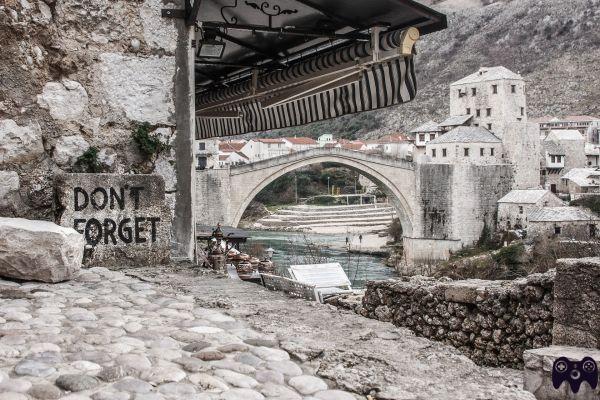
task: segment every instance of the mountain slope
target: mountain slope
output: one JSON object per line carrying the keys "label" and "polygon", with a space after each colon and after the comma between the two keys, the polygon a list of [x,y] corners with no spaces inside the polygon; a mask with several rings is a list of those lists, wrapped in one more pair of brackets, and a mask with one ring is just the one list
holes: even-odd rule
{"label": "mountain slope", "polygon": [[600,0],[519,0],[499,2],[484,6],[476,0],[448,0],[432,6],[448,13],[449,27],[444,31],[426,36],[419,42],[417,62],[419,85],[419,92],[416,100],[408,104],[379,112],[385,128],[378,129],[376,133],[408,130],[429,119],[442,120],[447,114],[449,84],[485,66],[502,65],[523,75],[527,82],[529,116],[534,117],[549,114],[600,114],[600,32],[596,29],[600,24]]}

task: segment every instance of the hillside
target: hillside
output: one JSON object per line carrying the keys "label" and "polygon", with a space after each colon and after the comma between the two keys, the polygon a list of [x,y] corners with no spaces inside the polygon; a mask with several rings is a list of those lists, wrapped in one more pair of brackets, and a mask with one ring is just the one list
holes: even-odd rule
{"label": "hillside", "polygon": [[423,37],[418,44],[417,66],[418,70],[419,90],[416,101],[397,107],[323,122],[282,132],[313,135],[326,132],[362,137],[377,136],[392,131],[404,131],[430,119],[440,120],[446,117],[448,106],[448,88],[450,83],[485,66],[502,65],[523,75],[527,82],[529,110],[529,116],[577,114],[600,114],[600,30],[600,0],[518,0],[499,2],[488,0],[434,0],[425,2],[448,14],[449,29]]}

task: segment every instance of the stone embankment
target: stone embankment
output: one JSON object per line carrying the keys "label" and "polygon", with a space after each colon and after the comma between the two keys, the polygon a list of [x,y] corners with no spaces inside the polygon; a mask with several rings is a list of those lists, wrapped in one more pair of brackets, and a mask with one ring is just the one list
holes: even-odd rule
{"label": "stone embankment", "polygon": [[322,231],[331,228],[336,228],[342,232],[354,228],[366,231],[374,231],[386,229],[395,216],[394,208],[387,204],[369,204],[367,205],[332,206],[310,206],[304,205],[285,207],[270,215],[257,221],[254,227],[261,229],[286,230],[309,231]]}
{"label": "stone embankment", "polygon": [[369,282],[361,305],[354,299],[337,299],[333,304],[346,309],[352,308],[361,315],[409,328],[418,335],[451,344],[480,365],[521,367],[523,363],[523,350],[547,346],[552,343],[554,270],[544,274],[535,274],[513,281],[491,281],[475,280],[453,281],[447,278],[438,280],[422,277],[414,277],[391,280]]}

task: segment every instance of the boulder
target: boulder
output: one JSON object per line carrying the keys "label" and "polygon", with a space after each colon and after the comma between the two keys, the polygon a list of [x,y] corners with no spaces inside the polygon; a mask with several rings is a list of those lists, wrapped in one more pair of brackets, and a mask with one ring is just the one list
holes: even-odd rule
{"label": "boulder", "polygon": [[88,103],[88,96],[85,90],[81,84],[75,81],[65,79],[61,82],[49,82],[44,86],[42,94],[38,96],[37,100],[40,107],[47,109],[52,117],[57,120],[76,120],[81,117]]}
{"label": "boulder", "polygon": [[83,256],[84,244],[84,237],[73,229],[63,227],[47,221],[37,221],[18,218],[0,218],[0,276],[25,280],[33,280],[53,283],[71,279],[77,274],[81,266]]}
{"label": "boulder", "polygon": [[13,171],[0,171],[0,208],[7,207],[11,202],[11,197],[19,191],[20,185],[20,181],[17,172]]}
{"label": "boulder", "polygon": [[14,120],[8,119],[0,120],[0,165],[4,163],[23,163],[34,160],[44,153],[40,126],[35,123],[30,125],[22,126],[18,125]]}

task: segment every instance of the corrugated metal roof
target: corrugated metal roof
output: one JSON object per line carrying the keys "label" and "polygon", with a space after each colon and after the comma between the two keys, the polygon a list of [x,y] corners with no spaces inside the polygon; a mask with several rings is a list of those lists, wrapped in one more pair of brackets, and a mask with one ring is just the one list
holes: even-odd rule
{"label": "corrugated metal roof", "polygon": [[431,120],[414,129],[409,132],[414,133],[424,133],[435,132],[439,132],[441,131],[440,127],[435,121]]}
{"label": "corrugated metal roof", "polygon": [[600,221],[600,218],[589,211],[579,208],[566,206],[564,207],[544,207],[531,213],[528,217],[528,222],[556,222],[579,221]]}
{"label": "corrugated metal roof", "polygon": [[473,116],[471,115],[461,115],[459,116],[452,116],[448,118],[439,124],[440,127],[448,127],[459,126],[463,125],[473,118]]}
{"label": "corrugated metal roof", "polygon": [[488,130],[481,127],[472,127],[460,126],[442,135],[435,139],[428,142],[428,144],[453,143],[501,143],[501,140],[499,139]]}
{"label": "corrugated metal roof", "polygon": [[451,84],[451,86],[458,85],[462,85],[481,82],[483,81],[498,80],[506,79],[515,80],[520,80],[522,79],[521,75],[517,74],[502,66],[496,67],[485,67],[481,68],[476,72]]}
{"label": "corrugated metal roof", "polygon": [[497,203],[511,203],[534,204],[541,200],[546,194],[550,193],[548,190],[542,189],[526,189],[522,190],[513,190],[500,199]]}

